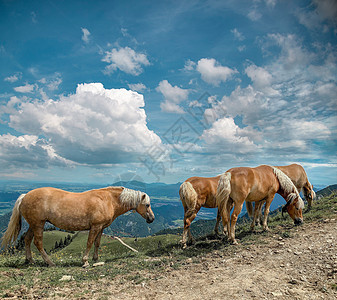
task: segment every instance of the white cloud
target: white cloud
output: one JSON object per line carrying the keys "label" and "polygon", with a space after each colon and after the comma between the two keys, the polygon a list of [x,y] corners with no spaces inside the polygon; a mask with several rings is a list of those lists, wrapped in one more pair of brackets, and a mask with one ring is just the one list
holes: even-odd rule
{"label": "white cloud", "polygon": [[137,93],[123,89],[105,89],[101,83],[79,84],[74,95],[63,96],[58,100],[37,101],[21,103],[19,111],[13,112],[10,116],[10,126],[20,132],[35,136],[40,135],[45,136],[49,147],[49,156],[53,153],[51,149],[61,157],[82,164],[111,164],[136,161],[137,155],[144,154],[147,148],[155,144],[161,144],[160,138],[152,131],[148,129],[146,119],[143,96]]}
{"label": "white cloud", "polygon": [[139,92],[142,92],[146,90],[148,88],[142,83],[138,83],[136,84],[128,84],[128,86],[131,90]]}
{"label": "white cloud", "polygon": [[327,20],[326,19],[334,22],[336,26],[337,14],[337,2],[334,0],[313,0],[313,2],[317,7],[317,12],[323,20]]}
{"label": "white cloud", "polygon": [[19,167],[23,167],[44,168],[51,164],[54,165],[59,165],[63,166],[70,163],[65,159],[61,158],[60,156],[56,154],[52,146],[47,144],[43,139],[39,139],[37,136],[31,135],[24,135],[17,137],[10,134],[0,135],[0,164],[3,168],[16,166]]}
{"label": "white cloud", "polygon": [[81,28],[82,32],[83,36],[82,34],[82,39],[85,43],[89,43],[91,33],[90,33],[88,29],[84,28]]}
{"label": "white cloud", "polygon": [[281,47],[281,55],[279,60],[282,60],[285,69],[293,69],[300,66],[306,66],[314,59],[314,55],[306,50],[301,44],[299,39],[296,35],[290,34],[286,35],[276,34],[269,34],[268,36],[270,40],[274,41],[277,45]]}
{"label": "white cloud", "polygon": [[197,70],[201,75],[202,79],[206,82],[215,86],[219,86],[220,83],[226,81],[234,74],[238,72],[225,66],[220,65],[216,60],[212,58],[208,59],[209,58],[204,58],[199,60],[197,66]]}
{"label": "white cloud", "polygon": [[164,100],[166,101],[160,103],[160,107],[162,111],[170,113],[174,113],[181,114],[185,113],[182,107],[181,108],[178,104],[168,101],[169,100]]}
{"label": "white cloud", "polygon": [[260,135],[251,128],[241,128],[235,124],[234,119],[230,117],[224,117],[219,119],[213,123],[211,128],[204,131],[201,137],[206,143],[216,148],[221,149],[221,153],[225,153],[232,152],[234,149],[236,153],[247,153],[258,150],[258,148],[249,137],[253,134]]}
{"label": "white cloud", "polygon": [[235,28],[231,30],[231,33],[234,35],[235,39],[240,40],[238,41],[243,41],[245,39],[244,35],[240,32],[239,32],[237,28]]}
{"label": "white cloud", "polygon": [[28,84],[28,82],[26,85],[17,87],[14,88],[15,91],[21,93],[32,93],[34,91],[35,87],[36,86],[32,84]]}
{"label": "white cloud", "polygon": [[195,69],[196,63],[192,61],[189,59],[185,62],[184,68],[183,70],[187,71],[191,71]]}
{"label": "white cloud", "polygon": [[137,76],[143,72],[142,66],[146,66],[151,65],[145,54],[136,52],[132,49],[128,47],[117,49],[115,48],[106,52],[104,57],[101,61],[106,62],[109,64],[105,69],[107,74],[112,73],[118,69],[126,73],[131,74]]}
{"label": "white cloud", "polygon": [[265,69],[261,67],[257,67],[256,65],[252,64],[245,69],[245,72],[250,79],[251,79],[253,83],[255,88],[259,90],[264,91],[266,95],[271,96],[280,94],[279,93],[279,92],[272,88],[272,75]]}
{"label": "white cloud", "polygon": [[265,0],[266,5],[270,7],[274,8],[277,2],[277,0]]}
{"label": "white cloud", "polygon": [[247,16],[249,16],[247,17],[253,21],[256,21],[260,19],[262,16],[262,14],[258,11],[256,7],[253,7],[249,12]]}
{"label": "white cloud", "polygon": [[161,81],[156,89],[159,92],[163,94],[165,101],[160,104],[162,111],[173,113],[177,113],[181,114],[185,111],[179,106],[179,102],[180,103],[188,98],[189,90],[187,89],[183,89],[177,86],[173,86],[166,80],[162,80],[164,81]]}
{"label": "white cloud", "polygon": [[19,80],[20,78],[21,80],[22,74],[23,73],[17,73],[11,76],[7,76],[9,77],[4,78],[4,82],[5,81],[12,83],[13,83]]}

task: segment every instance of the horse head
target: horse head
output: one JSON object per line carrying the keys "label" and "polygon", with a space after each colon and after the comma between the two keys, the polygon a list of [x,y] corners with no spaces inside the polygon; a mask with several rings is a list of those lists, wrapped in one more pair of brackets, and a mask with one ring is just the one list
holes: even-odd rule
{"label": "horse head", "polygon": [[153,212],[151,208],[150,200],[149,196],[145,193],[142,193],[141,200],[138,205],[137,204],[136,210],[146,221],[147,223],[151,223],[154,221],[155,217]]}
{"label": "horse head", "polygon": [[286,205],[283,206],[282,211],[282,215],[283,217],[283,213],[287,211],[290,216],[294,221],[294,225],[299,225],[303,223],[303,218],[302,211],[304,207],[304,203],[300,196],[298,194],[292,193],[288,195]]}
{"label": "horse head", "polygon": [[312,184],[308,184],[310,185],[310,189],[306,190],[305,188],[304,190],[304,194],[306,195],[304,195],[308,203],[309,209],[312,205],[312,203],[315,198],[316,198],[316,194],[313,189],[313,185]]}

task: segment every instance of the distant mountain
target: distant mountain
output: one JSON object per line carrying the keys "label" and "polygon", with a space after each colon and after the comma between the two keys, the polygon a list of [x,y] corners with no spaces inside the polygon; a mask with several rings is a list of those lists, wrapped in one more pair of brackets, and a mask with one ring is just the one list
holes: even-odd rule
{"label": "distant mountain", "polygon": [[328,195],[332,193],[332,192],[336,192],[337,190],[337,184],[333,185],[331,185],[321,190],[320,190],[316,193],[318,197],[319,196],[323,196],[323,197]]}
{"label": "distant mountain", "polygon": [[[124,186],[133,189],[144,191],[151,197],[152,208],[156,217],[155,221],[151,224],[147,224],[143,218],[138,213],[131,213],[125,214],[117,218],[105,231],[105,233],[122,236],[136,236],[141,237],[151,235],[159,232],[172,233],[182,232],[182,228],[174,229],[182,226],[184,214],[183,208],[179,198],[179,191],[180,183],[173,184],[157,183],[146,183],[134,180],[135,181],[118,181],[112,184],[114,186]],[[13,183],[13,185],[4,186],[5,192],[0,192],[0,210],[2,205],[4,214],[0,218],[0,236],[6,229],[12,212],[6,213],[11,210],[20,193],[26,192],[34,188],[47,185],[42,183],[35,183],[31,185],[28,183]],[[194,229],[200,233],[206,232],[210,227],[214,228],[217,209],[202,208],[193,223]],[[53,186],[70,191],[78,192],[103,187],[98,185],[83,185],[59,183]],[[279,208],[285,204],[285,200],[277,193],[271,205],[271,211]],[[317,192],[318,196],[324,196],[337,189],[337,185],[332,185]],[[240,217],[241,221],[247,218],[245,205],[244,204]],[[24,221],[24,226],[23,231],[28,228]]]}
{"label": "distant mountain", "polygon": [[138,190],[142,191],[146,193],[151,197],[179,197],[179,190],[181,183],[172,184],[158,183],[146,183],[139,181],[131,180],[133,181],[119,181],[112,184],[110,185],[113,186],[123,186],[131,189]]}

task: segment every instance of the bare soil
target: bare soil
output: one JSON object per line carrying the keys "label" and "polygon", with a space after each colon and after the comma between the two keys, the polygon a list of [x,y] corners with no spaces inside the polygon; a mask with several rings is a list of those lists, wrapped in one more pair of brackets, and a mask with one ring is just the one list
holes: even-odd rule
{"label": "bare soil", "polygon": [[217,251],[212,252],[204,257],[197,263],[192,262],[192,259],[188,259],[183,267],[177,270],[168,269],[163,273],[147,274],[148,281],[135,285],[129,282],[124,283],[120,281],[106,286],[114,298],[121,299],[274,299],[337,299],[336,279],[337,267],[337,251],[336,247],[337,223],[335,219],[331,219],[324,222],[307,224],[293,230],[291,238],[283,238],[276,236],[266,238],[265,243],[260,243],[247,246],[240,245],[231,247],[229,253]]}
{"label": "bare soil", "polygon": [[[323,222],[316,222],[303,225],[290,231],[290,237],[282,237],[278,234],[263,236],[254,244],[231,246],[223,250],[215,250],[201,257],[184,259],[180,261],[178,267],[173,261],[165,266],[164,270],[137,271],[132,274],[118,276],[112,280],[103,277],[96,282],[77,283],[73,281],[64,286],[54,287],[50,294],[55,299],[190,299],[337,299],[337,283],[336,279],[337,267],[337,251],[336,247],[337,227],[337,219],[328,219]],[[38,283],[33,289],[22,291],[22,295],[11,295],[15,298],[37,298],[39,287]],[[161,258],[148,258],[155,260]]]}

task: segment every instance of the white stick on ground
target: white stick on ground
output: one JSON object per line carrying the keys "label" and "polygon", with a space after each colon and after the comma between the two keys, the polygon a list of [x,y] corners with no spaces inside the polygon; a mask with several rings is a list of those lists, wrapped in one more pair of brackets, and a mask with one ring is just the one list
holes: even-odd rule
{"label": "white stick on ground", "polygon": [[138,251],[130,246],[128,245],[119,238],[120,237],[115,236],[113,237],[111,237],[117,239],[118,241],[131,250],[138,253]]}

